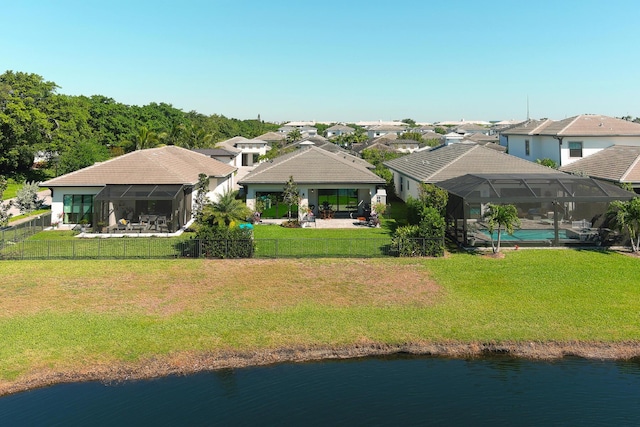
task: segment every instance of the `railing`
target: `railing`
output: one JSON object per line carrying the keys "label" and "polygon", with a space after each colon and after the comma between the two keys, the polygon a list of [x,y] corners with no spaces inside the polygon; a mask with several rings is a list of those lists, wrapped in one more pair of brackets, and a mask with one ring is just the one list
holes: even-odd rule
{"label": "railing", "polygon": [[[0,259],[11,260],[74,259],[151,259],[174,258],[307,258],[321,257],[364,258],[395,256],[421,256],[425,253],[417,250],[408,253],[393,243],[391,238],[333,239],[271,239],[206,241],[197,239],[181,240],[166,238],[124,238],[103,238],[60,240],[25,240],[17,242],[6,242],[0,252]],[[443,238],[438,239],[414,239],[412,247],[423,248],[433,244],[443,243]]]}
{"label": "railing", "polygon": [[4,249],[5,246],[17,243],[43,230],[51,225],[51,212],[46,212],[29,220],[16,225],[11,225],[7,227],[0,229],[0,250]]}

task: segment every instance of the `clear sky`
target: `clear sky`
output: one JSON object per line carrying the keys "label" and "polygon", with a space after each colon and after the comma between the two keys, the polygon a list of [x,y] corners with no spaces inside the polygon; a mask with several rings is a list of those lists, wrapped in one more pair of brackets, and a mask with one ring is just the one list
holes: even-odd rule
{"label": "clear sky", "polygon": [[528,97],[530,117],[560,119],[583,113],[640,117],[640,7],[636,0],[540,0],[536,2],[476,0],[357,1],[259,0],[108,0],[45,0],[3,1],[0,10],[0,73],[9,70],[36,73],[60,86],[59,93],[74,95],[104,95],[131,106],[163,101],[183,110],[245,119],[258,117],[268,121],[308,120],[329,121],[387,120],[411,118],[419,122],[451,120],[505,120],[526,118]]}

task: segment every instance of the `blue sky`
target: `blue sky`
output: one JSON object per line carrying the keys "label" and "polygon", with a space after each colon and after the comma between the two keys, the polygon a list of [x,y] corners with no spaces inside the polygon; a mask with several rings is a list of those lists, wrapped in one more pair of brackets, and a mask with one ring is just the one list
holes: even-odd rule
{"label": "blue sky", "polygon": [[535,2],[450,0],[444,1],[324,1],[120,0],[101,1],[33,0],[5,2],[0,30],[0,72],[10,70],[35,73],[61,86],[57,92],[72,95],[104,95],[126,104],[144,105],[150,102],[165,102],[183,110],[245,119],[258,117],[268,121],[302,120],[333,121],[386,120],[410,118],[420,122],[451,120],[502,120],[526,118],[528,97],[531,117],[560,119],[582,113],[640,116],[640,29],[637,4],[633,1],[543,0]]}

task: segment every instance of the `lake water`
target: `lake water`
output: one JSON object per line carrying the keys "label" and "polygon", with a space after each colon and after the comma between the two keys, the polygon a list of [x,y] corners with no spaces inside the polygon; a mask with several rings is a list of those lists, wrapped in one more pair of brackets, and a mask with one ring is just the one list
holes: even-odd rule
{"label": "lake water", "polygon": [[0,426],[40,425],[89,426],[158,425],[271,425],[275,426],[298,425],[310,426],[355,425],[539,426],[545,425],[616,426],[640,426],[640,362],[598,362],[573,359],[551,362],[541,362],[503,358],[465,360],[434,358],[393,357],[311,363],[225,370],[182,377],[174,377],[109,385],[97,383],[65,384],[0,398]]}

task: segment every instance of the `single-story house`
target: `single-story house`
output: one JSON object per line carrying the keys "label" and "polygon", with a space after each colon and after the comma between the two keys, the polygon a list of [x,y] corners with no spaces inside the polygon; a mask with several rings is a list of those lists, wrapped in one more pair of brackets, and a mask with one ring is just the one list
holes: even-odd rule
{"label": "single-story house", "polygon": [[564,166],[594,154],[612,145],[640,146],[640,124],[621,119],[600,115],[584,114],[557,121],[547,119],[541,120],[529,120],[519,124],[500,131],[500,144],[506,146],[509,154],[531,161],[548,158],[554,161],[560,166]]}
{"label": "single-story house", "polygon": [[457,143],[446,146],[440,146],[429,150],[416,152],[384,163],[393,174],[396,193],[400,198],[406,201],[410,196],[416,199],[419,195],[419,183],[426,183],[436,184],[439,182],[471,173],[548,173],[564,175],[563,173],[538,164],[521,159],[478,144]]}
{"label": "single-story house", "polygon": [[256,209],[256,202],[261,201],[265,204],[263,217],[282,217],[287,215],[288,209],[282,203],[282,193],[287,182],[292,176],[300,195],[300,205],[312,208],[315,215],[322,217],[321,207],[328,206],[335,216],[362,213],[376,203],[386,203],[385,180],[372,172],[373,166],[361,159],[342,152],[335,153],[313,146],[308,146],[261,164],[238,183],[245,189],[248,207]]}
{"label": "single-story house", "polygon": [[42,182],[41,186],[50,188],[52,196],[52,222],[60,223],[61,227],[71,227],[87,222],[99,227],[115,228],[122,222],[139,223],[141,215],[156,217],[160,223],[153,224],[160,231],[175,232],[191,220],[195,199],[194,190],[201,173],[209,176],[209,199],[215,199],[220,194],[233,188],[235,167],[221,162],[203,154],[175,146],[166,146],[136,151]]}
{"label": "single-story house", "polygon": [[430,183],[448,191],[447,217],[450,235],[462,244],[489,245],[490,237],[484,217],[489,203],[515,205],[522,225],[515,236],[503,235],[504,239],[514,244],[588,244],[593,245],[603,242],[603,223],[608,205],[612,200],[626,200],[632,198],[633,194],[611,184],[584,177],[575,176],[477,144],[458,143],[408,155],[384,163],[393,173],[397,193],[405,202],[409,197],[418,198],[420,183]]}

